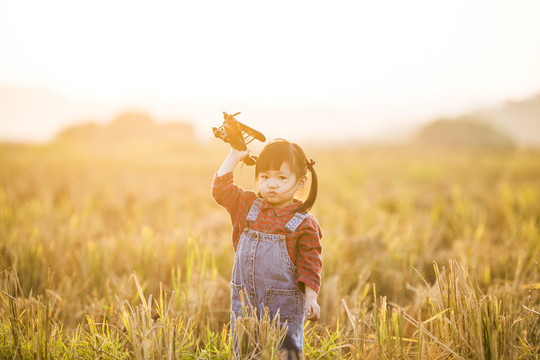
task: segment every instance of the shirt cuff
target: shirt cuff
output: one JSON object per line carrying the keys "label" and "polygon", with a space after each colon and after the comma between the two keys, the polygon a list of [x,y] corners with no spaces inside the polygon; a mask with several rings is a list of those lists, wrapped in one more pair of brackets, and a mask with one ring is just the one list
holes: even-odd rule
{"label": "shirt cuff", "polygon": [[229,172],[220,176],[217,175],[217,171],[214,177],[214,181],[217,183],[226,183],[232,181],[233,181],[233,171]]}
{"label": "shirt cuff", "polygon": [[312,289],[318,294],[319,294],[320,288],[320,283],[317,283],[306,278],[301,278],[300,276],[297,280],[297,285],[301,291],[305,293],[305,287],[306,285],[310,287]]}

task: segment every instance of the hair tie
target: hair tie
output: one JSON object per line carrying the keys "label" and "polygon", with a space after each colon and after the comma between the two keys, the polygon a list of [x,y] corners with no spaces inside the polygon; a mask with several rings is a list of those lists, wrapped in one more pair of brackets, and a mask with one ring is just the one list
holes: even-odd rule
{"label": "hair tie", "polygon": [[307,161],[307,167],[310,169],[312,169],[315,164],[315,161],[313,159],[309,159],[311,160]]}

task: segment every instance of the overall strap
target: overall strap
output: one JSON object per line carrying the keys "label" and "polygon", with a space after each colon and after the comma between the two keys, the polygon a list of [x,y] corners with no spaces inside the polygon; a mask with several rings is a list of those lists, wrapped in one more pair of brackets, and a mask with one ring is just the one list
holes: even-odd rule
{"label": "overall strap", "polygon": [[256,219],[260,211],[260,206],[263,199],[258,197],[254,200],[254,201],[248,214],[246,218],[246,221],[250,222],[254,222]]}
{"label": "overall strap", "polygon": [[306,218],[310,216],[311,215],[307,212],[299,213],[298,211],[285,226],[284,228],[289,231],[292,232],[296,231],[298,227]]}

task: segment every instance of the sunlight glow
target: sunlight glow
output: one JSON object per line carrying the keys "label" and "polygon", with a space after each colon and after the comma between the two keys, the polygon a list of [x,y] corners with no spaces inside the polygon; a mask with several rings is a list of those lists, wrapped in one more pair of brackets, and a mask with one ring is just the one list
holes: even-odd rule
{"label": "sunlight glow", "polygon": [[326,104],[349,113],[351,117],[391,121],[419,118],[533,94],[540,86],[540,24],[537,20],[540,4],[536,1],[427,1],[332,2],[280,1],[265,6],[251,1],[208,1],[192,2],[170,1],[97,1],[82,3],[63,0],[44,1],[1,1],[0,6],[0,44],[4,55],[0,59],[0,84],[44,86],[76,99],[90,99],[120,103],[193,102],[220,105],[218,115],[224,110],[220,104],[303,107]]}

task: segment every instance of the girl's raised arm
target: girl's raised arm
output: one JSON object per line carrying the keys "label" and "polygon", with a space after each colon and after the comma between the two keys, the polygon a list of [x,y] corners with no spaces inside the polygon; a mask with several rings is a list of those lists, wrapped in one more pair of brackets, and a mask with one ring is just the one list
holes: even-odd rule
{"label": "girl's raised arm", "polygon": [[[239,151],[232,148],[229,154],[224,161],[213,180],[212,189],[212,196],[217,203],[227,209],[227,210],[231,215],[231,217],[242,216],[245,206],[251,206],[251,202],[256,198],[256,193],[249,191],[247,191],[236,185],[234,183],[233,171],[241,160],[250,153],[247,151]],[[250,205],[244,205],[246,200]]]}
{"label": "girl's raised arm", "polygon": [[234,170],[239,162],[241,161],[249,154],[250,150],[241,151],[231,148],[230,152],[222,164],[220,168],[217,173],[217,176],[221,176]]}

